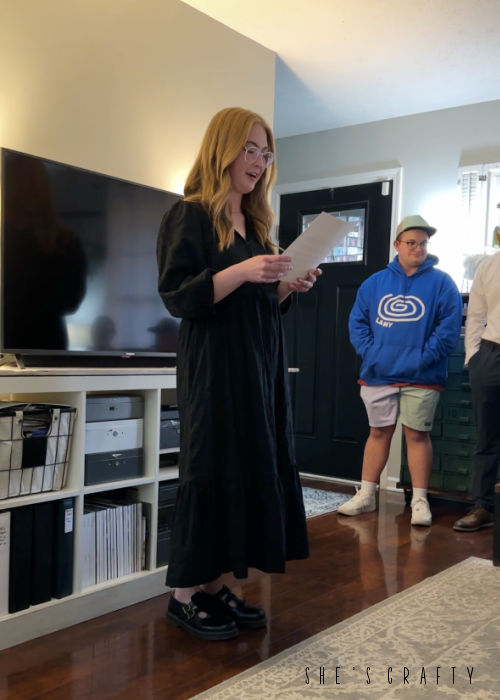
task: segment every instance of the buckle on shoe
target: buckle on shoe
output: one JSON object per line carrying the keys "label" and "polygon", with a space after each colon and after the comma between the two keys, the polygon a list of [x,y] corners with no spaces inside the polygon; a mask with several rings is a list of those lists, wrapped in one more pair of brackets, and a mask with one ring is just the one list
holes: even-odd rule
{"label": "buckle on shoe", "polygon": [[186,620],[190,620],[195,617],[197,613],[197,609],[195,605],[190,601],[187,603],[181,606],[184,616],[185,614]]}

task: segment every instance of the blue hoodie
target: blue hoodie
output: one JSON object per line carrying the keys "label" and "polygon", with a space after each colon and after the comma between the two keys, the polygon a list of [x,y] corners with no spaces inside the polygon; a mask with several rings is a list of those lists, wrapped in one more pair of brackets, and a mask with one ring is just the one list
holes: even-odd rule
{"label": "blue hoodie", "polygon": [[428,256],[420,268],[412,275],[408,276],[400,265],[397,256],[386,268],[372,275],[360,286],[349,320],[349,330],[351,343],[362,360],[360,379],[368,385],[380,385],[407,382],[413,384],[438,385],[444,386],[447,375],[447,357],[456,346],[460,335],[462,312],[462,299],[457,287],[448,274],[434,267],[438,261],[434,256]]}

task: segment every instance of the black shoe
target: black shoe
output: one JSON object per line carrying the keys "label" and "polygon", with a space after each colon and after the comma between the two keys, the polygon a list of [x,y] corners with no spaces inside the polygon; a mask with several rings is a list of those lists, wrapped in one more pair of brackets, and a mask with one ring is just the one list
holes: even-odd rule
{"label": "black shoe", "polygon": [[221,612],[232,619],[239,628],[257,628],[266,626],[267,620],[265,611],[261,608],[249,605],[242,599],[237,597],[225,584],[216,594],[211,596],[218,605]]}
{"label": "black shoe", "polygon": [[482,528],[491,527],[494,525],[494,514],[485,509],[480,507],[473,507],[466,515],[455,522],[453,529],[457,531],[471,532],[476,531]]}
{"label": "black shoe", "polygon": [[190,602],[184,604],[176,600],[172,593],[168,606],[166,616],[171,623],[184,629],[191,634],[200,638],[208,640],[226,640],[238,636],[239,631],[234,621],[222,613],[219,606],[215,604],[213,597],[201,591],[193,595]]}

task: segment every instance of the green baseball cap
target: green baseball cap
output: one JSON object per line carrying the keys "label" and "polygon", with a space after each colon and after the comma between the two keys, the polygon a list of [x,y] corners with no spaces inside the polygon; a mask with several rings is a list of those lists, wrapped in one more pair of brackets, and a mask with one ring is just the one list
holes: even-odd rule
{"label": "green baseball cap", "polygon": [[409,215],[404,218],[399,224],[396,231],[396,238],[405,231],[411,229],[421,229],[427,232],[430,238],[436,232],[436,228],[432,227],[419,215]]}

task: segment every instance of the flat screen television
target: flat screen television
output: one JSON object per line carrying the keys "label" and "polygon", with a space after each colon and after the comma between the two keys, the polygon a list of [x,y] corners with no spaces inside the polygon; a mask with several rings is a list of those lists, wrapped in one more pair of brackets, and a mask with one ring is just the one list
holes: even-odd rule
{"label": "flat screen television", "polygon": [[0,352],[15,357],[22,366],[63,365],[144,366],[171,366],[175,364],[178,319],[170,318],[157,292],[156,239],[163,214],[179,199],[179,195],[69,165],[3,148],[2,153],[1,327]]}

